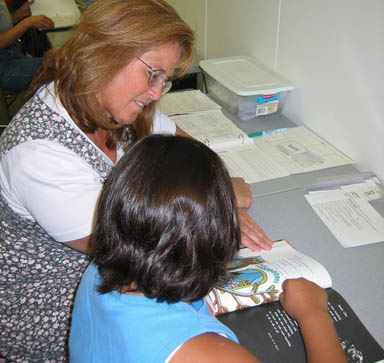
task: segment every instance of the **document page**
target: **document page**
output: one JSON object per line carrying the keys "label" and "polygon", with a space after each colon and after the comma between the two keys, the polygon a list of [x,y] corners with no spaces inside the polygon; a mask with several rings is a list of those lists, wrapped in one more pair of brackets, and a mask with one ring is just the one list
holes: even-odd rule
{"label": "document page", "polygon": [[308,192],[305,197],[319,217],[344,247],[350,247],[379,242],[384,241],[384,217],[372,206],[371,201],[382,200],[384,192],[383,186],[375,175],[365,175],[363,172],[359,178],[359,174],[348,179],[343,179],[339,181],[331,181],[327,186],[324,182],[308,190]]}
{"label": "document page", "polygon": [[[288,316],[278,301],[270,304],[264,304],[254,309],[248,309],[229,314],[222,314],[217,318],[235,332],[241,344],[254,354],[264,363],[307,363],[304,345],[297,322]],[[353,363],[383,362],[384,351],[367,329],[344,298],[333,289],[327,289],[328,299],[328,310],[335,326],[340,343],[346,355],[348,362]]]}
{"label": "document page", "polygon": [[224,162],[229,172],[232,177],[243,177],[247,183],[252,183],[288,176],[289,174],[282,170],[278,164],[268,157],[268,155],[262,152],[254,145],[245,145],[217,152]]}
{"label": "document page", "polygon": [[268,154],[254,144],[254,138],[250,138],[246,133],[241,130],[228,118],[220,110],[196,114],[175,115],[172,118],[179,127],[192,136],[205,144],[218,153],[224,162],[231,176],[244,178],[247,183],[251,183],[283,177],[289,175],[277,162],[269,157]]}
{"label": "document page", "polygon": [[[332,286],[332,281],[328,272],[321,263],[308,256],[303,254],[294,248],[287,240],[284,239],[274,242],[272,250],[268,251],[263,250],[259,252],[252,251],[248,248],[244,248],[239,251],[239,255],[240,260],[243,258],[251,258],[257,256],[264,261],[265,265],[277,271],[281,281],[278,281],[276,273],[272,282],[277,283],[282,282],[288,278],[304,277],[315,282],[320,286],[324,288],[328,288]],[[247,267],[235,268],[231,271],[240,271],[249,268]]]}
{"label": "document page", "polygon": [[384,241],[384,219],[372,206],[367,199],[359,197],[359,194],[349,192],[339,189],[306,194],[305,197],[319,217],[344,247],[351,247]]}
{"label": "document page", "polygon": [[354,161],[339,151],[331,145],[303,126],[288,128],[286,132],[278,134],[272,134],[254,138],[255,144],[289,174],[293,174],[313,171],[337,166],[341,165],[352,164]]}
{"label": "document page", "polygon": [[159,103],[159,108],[161,112],[170,115],[178,114],[195,113],[214,110],[220,110],[221,106],[216,103],[203,93],[198,90],[193,90],[189,91],[179,91],[168,93],[162,97]]}
{"label": "document page", "polygon": [[204,143],[215,151],[229,148],[236,145],[253,144],[253,139],[249,138],[247,134],[234,125],[234,123],[219,110],[199,114],[190,114],[174,116],[172,118],[179,127],[186,132],[198,140]]}

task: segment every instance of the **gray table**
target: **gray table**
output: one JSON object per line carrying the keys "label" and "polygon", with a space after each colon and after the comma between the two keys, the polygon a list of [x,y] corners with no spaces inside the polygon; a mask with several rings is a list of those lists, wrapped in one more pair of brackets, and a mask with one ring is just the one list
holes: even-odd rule
{"label": "gray table", "polygon": [[[293,175],[288,178],[286,183],[282,180],[274,186],[273,190],[265,192],[263,183],[254,183],[252,187],[254,198],[249,213],[263,229],[272,240],[284,238],[291,242],[293,246],[301,252],[310,256],[322,263],[328,269],[333,281],[333,288],[339,292],[348,302],[364,324],[380,345],[384,347],[384,242],[364,246],[349,248],[343,248],[319,218],[304,197],[306,186],[310,186],[320,178],[356,173],[355,169],[351,166],[342,166],[314,172]],[[235,123],[239,127],[247,133],[271,129],[296,126],[293,122],[279,114],[257,117],[249,121],[240,121],[226,113]],[[279,192],[279,185],[283,187]]]}

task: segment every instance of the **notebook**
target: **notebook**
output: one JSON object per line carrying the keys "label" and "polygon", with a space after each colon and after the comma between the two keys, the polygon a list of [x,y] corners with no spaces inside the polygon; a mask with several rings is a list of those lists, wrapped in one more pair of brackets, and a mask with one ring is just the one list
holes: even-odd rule
{"label": "notebook", "polygon": [[71,27],[76,24],[79,19],[80,15],[80,11],[78,6],[74,0],[35,0],[31,7],[32,15],[45,15],[52,19],[55,24],[54,29],[64,28]]}

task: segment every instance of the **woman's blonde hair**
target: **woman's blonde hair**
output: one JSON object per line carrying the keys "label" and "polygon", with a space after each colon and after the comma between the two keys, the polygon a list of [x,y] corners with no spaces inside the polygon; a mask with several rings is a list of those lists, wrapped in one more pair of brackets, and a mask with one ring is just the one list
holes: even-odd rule
{"label": "woman's blonde hair", "polygon": [[[73,119],[84,132],[92,133],[98,128],[110,129],[113,137],[111,142],[120,140],[122,128],[102,113],[95,96],[111,82],[120,70],[136,57],[140,56],[146,52],[160,46],[175,43],[179,45],[181,56],[174,75],[179,77],[185,74],[191,66],[193,61],[193,54],[194,34],[190,27],[184,22],[173,8],[163,0],[99,0],[85,10],[71,37],[62,47],[53,49],[46,53],[45,62],[33,81],[29,90],[30,97],[41,86],[54,80],[57,92],[63,105]],[[145,108],[134,124],[136,133],[139,138],[148,134],[151,127],[155,104],[153,103]]]}

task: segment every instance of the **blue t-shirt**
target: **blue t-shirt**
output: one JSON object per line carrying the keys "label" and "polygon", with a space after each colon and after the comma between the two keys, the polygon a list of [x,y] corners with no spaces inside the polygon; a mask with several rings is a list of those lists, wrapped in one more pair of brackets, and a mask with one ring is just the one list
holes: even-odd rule
{"label": "blue t-shirt", "polygon": [[94,264],[90,264],[83,276],[76,295],[69,343],[71,363],[124,362],[165,362],[174,350],[193,337],[208,332],[221,334],[234,341],[238,342],[234,333],[211,315],[205,300],[201,300],[190,304],[181,302],[175,304],[159,303],[155,300],[140,296],[121,294],[115,291],[107,294],[99,294],[96,290],[101,278]]}

